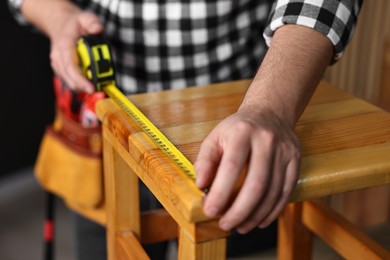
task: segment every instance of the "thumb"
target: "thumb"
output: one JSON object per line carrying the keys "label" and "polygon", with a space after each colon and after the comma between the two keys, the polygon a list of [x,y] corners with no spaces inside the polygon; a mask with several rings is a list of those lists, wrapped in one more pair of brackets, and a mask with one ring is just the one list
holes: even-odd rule
{"label": "thumb", "polygon": [[101,33],[103,30],[103,26],[101,21],[99,18],[99,17],[92,13],[88,12],[82,12],[78,18],[78,22],[81,28],[81,32],[84,34],[94,34]]}

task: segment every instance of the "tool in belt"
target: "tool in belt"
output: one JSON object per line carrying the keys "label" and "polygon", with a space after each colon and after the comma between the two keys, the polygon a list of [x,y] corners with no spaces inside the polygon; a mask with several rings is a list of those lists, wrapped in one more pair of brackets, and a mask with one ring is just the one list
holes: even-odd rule
{"label": "tool in belt", "polygon": [[[99,123],[94,112],[94,105],[97,99],[102,98],[101,94],[104,93],[110,97],[118,107],[122,110],[142,129],[164,154],[182,170],[190,179],[195,180],[196,176],[194,168],[192,164],[160,131],[116,86],[115,73],[110,47],[108,41],[101,35],[88,35],[80,38],[77,43],[77,51],[80,63],[80,67],[84,76],[92,82],[96,89],[96,91],[93,95],[89,96],[84,93],[77,93],[70,90],[62,80],[57,77],[54,83],[57,99],[57,106],[61,110],[68,121],[74,120],[82,123],[83,127],[87,128],[96,126]],[[55,195],[47,191],[46,214],[46,218],[44,224],[44,234],[45,248],[44,259],[49,260],[53,259],[54,255],[54,215]],[[75,136],[77,142],[82,143],[86,142],[83,136]],[[90,148],[87,144],[86,148]]]}

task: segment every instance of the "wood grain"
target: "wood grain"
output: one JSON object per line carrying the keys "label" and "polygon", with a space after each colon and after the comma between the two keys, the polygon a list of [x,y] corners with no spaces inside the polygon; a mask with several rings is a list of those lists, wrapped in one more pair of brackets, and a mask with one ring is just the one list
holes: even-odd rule
{"label": "wood grain", "polygon": [[157,209],[153,210],[141,212],[141,237],[140,239],[141,243],[154,243],[176,239],[178,232],[178,228],[177,224],[174,220],[165,209]]}
{"label": "wood grain", "polygon": [[[116,234],[119,232],[131,231],[135,238],[139,239],[141,233],[139,195],[138,176],[128,168],[127,164],[108,140],[104,137],[103,142],[104,154],[104,172],[106,207],[107,225],[106,223],[107,235],[107,249],[108,259],[117,259],[119,256],[121,247],[117,248]],[[129,239],[133,239],[133,237],[129,237]]]}
{"label": "wood grain", "polygon": [[340,215],[336,213],[322,202],[318,201],[312,202],[304,202],[302,217],[302,220],[306,226],[339,253],[340,255],[346,259],[390,259],[390,252],[386,250],[355,226],[348,222]]}
{"label": "wood grain", "polygon": [[[339,89],[322,81],[297,125],[296,132],[302,144],[302,168],[299,183],[291,200],[314,197],[364,188],[368,186],[389,183],[389,178],[387,170],[388,163],[384,162],[389,151],[390,133],[390,116],[382,110]],[[146,116],[153,122],[160,127],[162,132],[193,162],[202,141],[216,124],[237,108],[250,81],[240,81],[217,86],[217,94],[214,93],[214,86],[210,86],[181,90],[174,90],[152,93],[151,101],[145,101],[148,94],[135,95],[130,98],[135,102],[139,104]],[[197,191],[196,187],[177,171],[174,165],[170,164],[156,146],[125,117],[118,113],[118,108],[107,100],[98,103],[98,115],[111,132],[139,165],[152,181],[156,184],[164,184],[162,192],[175,201],[179,209],[186,211],[187,217],[191,216],[185,191],[189,190],[201,200],[202,192]],[[362,180],[371,174],[375,174],[376,178],[370,178],[367,185]],[[128,145],[124,144],[126,135],[128,135]],[[328,185],[323,180],[332,181]],[[320,187],[321,192],[313,192]],[[182,91],[190,93],[184,96]],[[319,168],[313,168],[318,162]],[[334,183],[339,183],[336,189]],[[221,91],[222,85],[225,91]],[[354,158],[360,158],[359,162]]]}
{"label": "wood grain", "polygon": [[302,203],[291,203],[286,206],[278,220],[278,239],[277,254],[277,258],[283,260],[300,260],[311,259],[312,251],[312,235],[302,222]]}
{"label": "wood grain", "polygon": [[196,243],[191,239],[189,235],[186,231],[181,229],[180,231],[179,240],[178,257],[179,259],[194,260],[217,260],[222,259],[220,260],[226,259],[226,239],[218,239],[206,242]]}
{"label": "wood grain", "polygon": [[116,255],[114,259],[121,260],[145,260],[150,259],[137,239],[137,237],[131,232],[123,232],[116,234],[115,241],[115,245]]}
{"label": "wood grain", "polygon": [[[178,224],[180,233],[179,256],[183,259],[209,259],[224,258],[225,238],[230,234],[219,229],[218,218],[210,219],[203,214],[202,205],[204,194],[189,177],[183,174],[129,118],[109,99],[98,102],[97,111],[99,118],[103,123],[103,136],[108,153],[104,158],[109,162],[105,167],[105,174],[110,175],[122,171],[117,177],[106,177],[107,199],[107,224],[109,231],[109,248],[114,248],[115,232],[132,231],[136,238],[142,238],[141,221],[136,213],[128,213],[138,209],[123,203],[136,196],[128,188],[135,184],[134,173],[140,178],[159,200],[172,218],[164,216],[157,218],[169,224],[174,231],[176,227],[173,220]],[[374,106],[325,82],[321,82],[295,128],[302,145],[302,162],[299,180],[290,201],[296,202],[390,183],[390,115]],[[130,98],[141,110],[178,148],[190,161],[194,162],[201,142],[214,127],[224,118],[235,111],[239,105],[250,81],[249,80],[181,90],[172,90],[131,96]],[[296,219],[295,224],[285,225],[290,228],[300,221],[300,209],[296,208],[289,214]],[[162,232],[161,237],[174,237],[174,232]],[[157,241],[154,237],[145,234],[144,240]],[[306,257],[309,253],[302,251],[298,256]],[[133,217],[132,223],[125,219]],[[290,233],[297,231],[293,229]]]}

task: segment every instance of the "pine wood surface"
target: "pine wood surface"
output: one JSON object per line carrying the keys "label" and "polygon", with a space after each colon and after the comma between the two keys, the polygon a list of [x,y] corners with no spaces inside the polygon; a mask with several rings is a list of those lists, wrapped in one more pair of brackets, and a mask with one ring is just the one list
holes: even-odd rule
{"label": "pine wood surface", "polygon": [[136,236],[131,232],[127,231],[128,232],[124,232],[119,235],[117,235],[115,240],[116,258],[114,259],[123,260],[146,260],[150,259],[139,242]]}
{"label": "pine wood surface", "polygon": [[313,236],[311,232],[307,229],[302,221],[302,213],[303,203],[290,203],[286,205],[278,219],[278,235],[277,258],[285,260],[293,260],[297,259],[302,260],[311,259],[312,254]]}
{"label": "pine wood surface", "polygon": [[[388,96],[386,85],[390,74],[385,72],[388,68],[389,46],[390,26],[388,12],[390,5],[387,0],[365,1],[359,20],[356,32],[342,59],[328,70],[324,78],[351,93],[374,102],[379,102],[383,108],[388,108]],[[308,107],[300,122],[304,123],[307,120],[322,120],[319,116],[331,117],[331,108],[339,118],[339,109],[350,109],[352,113],[356,113],[361,101],[356,99],[345,93],[336,92],[321,94],[322,89],[317,89],[317,95],[311,100],[313,105],[319,102],[324,105],[312,106]],[[220,119],[213,121],[199,122],[191,124],[171,126],[164,129],[165,133],[176,138],[178,144],[186,142],[190,143],[179,148],[194,159],[199,142],[212,128]],[[161,115],[156,115],[156,120],[163,116],[158,107],[164,104],[171,103],[177,104],[165,109],[181,109],[181,102],[201,98],[206,94],[194,89],[180,90],[173,95],[169,92],[141,95],[137,95],[134,99],[139,105],[151,110],[158,110]],[[375,198],[378,192],[374,192],[374,196],[367,196],[367,192],[377,188],[354,192],[351,199],[342,195],[336,195],[331,203],[340,206],[339,211],[347,215],[353,215],[350,219],[363,225],[371,222],[372,216],[366,220],[367,209],[363,213],[361,208],[352,209],[348,211],[344,210],[346,207],[351,208],[354,204],[362,205],[362,203],[356,202],[355,197],[360,197],[356,200],[360,202],[362,198]],[[242,93],[243,82],[239,87],[231,88],[227,91],[223,84],[214,87],[212,93],[207,93],[207,97],[212,98],[227,94],[237,94]],[[95,211],[77,208],[76,209],[88,217],[102,224],[106,223],[103,210]],[[123,120],[117,124],[125,126],[119,127],[115,131],[124,131],[116,137],[121,136],[125,148],[127,145],[127,137],[130,132],[128,128],[134,127]],[[112,119],[111,127],[115,124],[117,111],[110,115]],[[383,187],[381,197],[385,197],[390,189]],[[347,97],[351,98],[350,105],[346,107]],[[329,106],[327,101],[332,101],[333,105]],[[325,107],[327,109],[326,113],[321,113]],[[374,204],[369,202],[365,208]],[[361,106],[364,111],[368,106]],[[304,149],[304,156],[309,152]],[[322,197],[323,189],[320,194],[315,194]],[[381,217],[379,223],[383,222],[383,217]],[[341,101],[337,107],[337,100]],[[376,210],[381,210],[381,205]],[[338,139],[332,139],[333,143]],[[204,103],[197,103],[201,106]],[[305,113],[311,110],[311,113]],[[372,107],[368,109],[376,109]]]}
{"label": "pine wood surface", "polygon": [[307,228],[312,232],[317,235],[337,252],[345,259],[390,259],[390,252],[385,249],[357,227],[348,221],[342,216],[337,213],[322,201],[305,201],[303,204],[302,217],[302,221]]}
{"label": "pine wood surface", "polygon": [[206,259],[215,260],[221,260],[226,259],[226,239],[217,239],[201,243],[193,243],[190,235],[186,233],[184,229],[180,229],[179,236],[178,255],[178,259],[193,260],[199,259],[200,260]]}
{"label": "pine wood surface", "polygon": [[297,260],[312,259],[312,247],[314,234],[316,235],[332,248],[344,259],[390,259],[390,252],[388,251],[353,224],[335,211],[328,205],[320,200],[311,200],[298,203],[291,203],[286,206],[278,219],[278,236],[277,259],[284,259]]}
{"label": "pine wood surface", "polygon": [[[127,231],[131,231],[135,238],[134,240],[138,241],[141,233],[140,212],[138,182],[137,175],[127,166],[127,162],[120,156],[114,146],[105,138],[103,139],[104,173],[116,173],[114,174],[104,174],[106,207],[106,215],[107,219],[106,223],[107,237],[107,251],[108,259],[120,259],[119,255],[126,254],[126,250],[124,248],[134,249],[134,246],[128,246],[124,245],[128,240],[128,238],[124,238],[119,241],[116,238],[118,234]],[[124,188],[123,183],[127,183]]]}
{"label": "pine wood surface", "polygon": [[[103,125],[105,181],[109,259],[116,259],[128,254],[127,251],[138,244],[132,245],[132,241],[155,241],[164,237],[172,238],[177,227],[172,221],[176,222],[179,227],[179,258],[212,259],[225,257],[225,238],[230,234],[219,229],[217,219],[209,219],[203,214],[202,207],[203,192],[198,189],[193,181],[182,173],[160,150],[133,121],[110,100],[103,100],[97,104],[97,114]],[[355,97],[325,82],[321,82],[309,105],[296,125],[296,132],[301,141],[303,158],[299,181],[290,202],[295,202],[390,183],[390,162],[387,157],[390,152],[390,115],[378,108]],[[129,97],[152,122],[193,162],[202,141],[218,122],[235,111],[240,103],[250,81],[240,81],[201,87],[136,95]],[[141,216],[139,211],[136,175],[144,182],[159,200],[172,218],[164,215]],[[284,234],[287,242],[297,234],[296,226],[301,220],[301,208],[297,208],[294,223],[286,222],[282,232],[291,231]],[[163,221],[172,227],[162,231],[158,238],[144,226],[153,226],[158,221]],[[281,251],[288,249],[295,250],[298,244],[280,243]],[[305,258],[309,255],[310,249],[298,255]],[[133,232],[130,237],[122,236],[129,231]],[[301,207],[297,204],[291,207]],[[286,210],[280,220],[286,215]]]}
{"label": "pine wood surface", "polygon": [[[115,170],[110,169],[106,166],[117,160],[122,160],[132,167],[132,171],[136,172],[139,177],[150,189],[181,228],[186,230],[191,236],[195,242],[203,242],[212,239],[226,237],[229,233],[219,229],[217,219],[211,220],[204,215],[201,207],[202,193],[198,190],[192,189],[194,184],[185,177],[180,174],[177,169],[168,171],[164,174],[150,174],[129,154],[109,131],[105,131],[103,134],[106,146],[111,146],[116,152],[112,160],[106,160],[110,162],[105,164],[106,169],[105,176],[115,176]],[[113,187],[108,182],[106,185],[106,194],[111,194],[106,197],[107,212],[108,220],[111,218],[118,218],[115,214],[124,215],[120,218],[126,221],[126,215],[130,213],[126,210],[118,210],[114,212],[109,205],[116,204],[115,209],[121,209],[118,203],[125,204],[124,207],[128,207],[128,199],[124,198],[120,200],[115,199],[112,194],[115,193],[119,194],[131,191],[138,192],[130,189],[126,182],[117,182],[118,186],[113,189],[109,189]],[[165,165],[167,168],[161,170],[172,169],[176,167],[168,160],[166,161],[160,161],[161,165]],[[114,229],[127,230],[113,222],[107,221],[107,227],[114,226]],[[121,171],[125,174],[130,170],[125,170]],[[178,177],[172,181],[172,176]],[[106,151],[112,151],[110,148]],[[185,178],[185,182],[181,181]],[[164,178],[168,179],[166,182]]]}
{"label": "pine wood surface", "polygon": [[[390,152],[390,115],[378,108],[343,91],[325,82],[321,82],[316,92],[297,125],[296,132],[301,141],[303,157],[300,178],[291,201],[298,201],[326,196],[332,194],[355,190],[388,183],[390,182],[390,161],[387,156]],[[193,162],[195,159],[201,142],[218,122],[236,110],[250,81],[240,81],[209,86],[136,95],[129,97],[151,121]],[[108,99],[98,103],[97,109],[99,117],[122,146],[148,175],[175,204],[179,206],[179,210],[186,218],[199,221],[206,219],[200,210],[202,194],[190,179],[178,172],[176,168],[133,122]]]}

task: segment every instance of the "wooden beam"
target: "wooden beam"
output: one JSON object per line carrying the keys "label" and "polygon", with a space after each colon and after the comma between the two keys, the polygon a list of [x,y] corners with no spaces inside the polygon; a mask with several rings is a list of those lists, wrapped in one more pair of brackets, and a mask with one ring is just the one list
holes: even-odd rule
{"label": "wooden beam", "polygon": [[303,207],[302,220],[305,226],[318,236],[342,256],[347,259],[390,259],[390,253],[358,228],[350,222],[337,213],[324,203],[319,201],[308,201],[303,203]]}
{"label": "wooden beam", "polygon": [[120,232],[122,233],[117,233],[115,239],[115,243],[116,259],[121,260],[143,260],[150,259],[146,252],[144,250],[134,234],[135,233],[129,232]]}
{"label": "wooden beam", "polygon": [[279,217],[278,222],[278,239],[277,254],[277,258],[281,260],[300,260],[311,259],[312,251],[312,238],[311,234],[308,230],[303,224],[301,219],[302,217],[302,203],[291,203],[286,206],[282,213]]}

